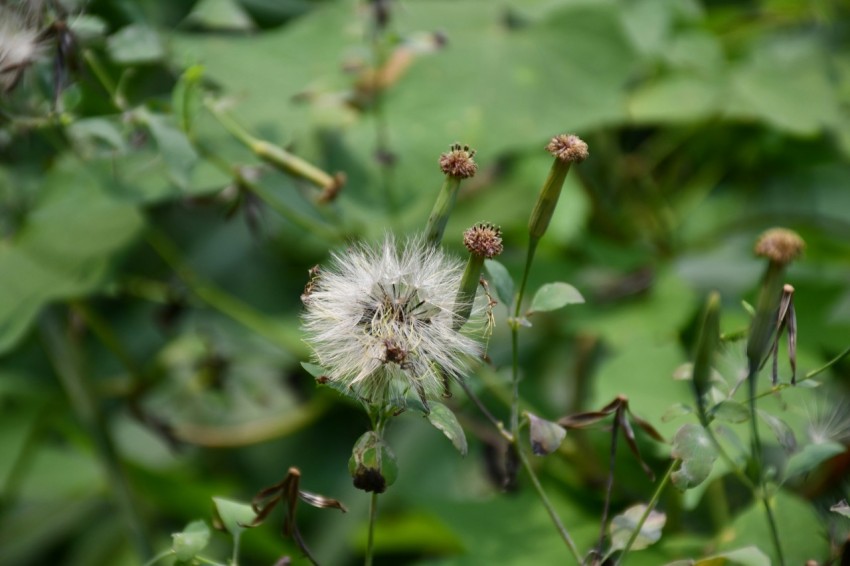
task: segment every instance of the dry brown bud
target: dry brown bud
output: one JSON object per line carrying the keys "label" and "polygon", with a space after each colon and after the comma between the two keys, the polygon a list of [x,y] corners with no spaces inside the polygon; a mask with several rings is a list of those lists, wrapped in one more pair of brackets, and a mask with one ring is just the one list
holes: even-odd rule
{"label": "dry brown bud", "polygon": [[565,162],[582,162],[589,156],[588,145],[576,135],[568,134],[563,134],[553,137],[545,149],[558,159]]}
{"label": "dry brown bud", "polygon": [[464,234],[464,243],[470,253],[487,259],[491,259],[501,254],[503,250],[502,236],[500,228],[489,223],[479,223],[468,229]]}
{"label": "dry brown bud", "polygon": [[477,165],[473,159],[476,152],[466,145],[462,146],[458,143],[454,143],[450,148],[449,152],[441,154],[439,161],[440,167],[444,174],[463,179],[473,177],[477,170]]}
{"label": "dry brown bud", "polygon": [[764,232],[759,238],[754,249],[756,255],[767,258],[772,262],[784,265],[790,263],[800,255],[805,247],[805,243],[797,233],[791,230],[783,228],[773,228]]}

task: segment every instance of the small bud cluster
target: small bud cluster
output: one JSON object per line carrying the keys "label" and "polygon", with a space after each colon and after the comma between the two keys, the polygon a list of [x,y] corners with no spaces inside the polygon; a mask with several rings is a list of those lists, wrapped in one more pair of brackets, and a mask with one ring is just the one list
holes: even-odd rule
{"label": "small bud cluster", "polygon": [[467,145],[462,146],[458,143],[454,143],[450,148],[449,152],[441,154],[439,161],[440,168],[444,174],[462,179],[473,177],[477,170],[477,165],[473,159],[476,152]]}
{"label": "small bud cluster", "polygon": [[487,259],[491,259],[501,254],[503,250],[502,235],[499,227],[489,223],[479,223],[468,229],[464,234],[464,244],[470,253]]}
{"label": "small bud cluster", "polygon": [[577,136],[570,134],[562,134],[552,138],[552,139],[545,149],[556,158],[562,161],[571,163],[584,161],[589,155],[587,144]]}
{"label": "small bud cluster", "polygon": [[754,249],[756,255],[766,258],[773,262],[784,265],[789,263],[796,259],[802,252],[805,246],[803,239],[794,231],[783,228],[772,228],[763,233],[759,238]]}

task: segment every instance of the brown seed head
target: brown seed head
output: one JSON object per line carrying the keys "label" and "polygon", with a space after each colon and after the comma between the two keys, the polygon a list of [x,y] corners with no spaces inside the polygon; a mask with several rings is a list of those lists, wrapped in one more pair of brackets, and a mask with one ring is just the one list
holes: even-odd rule
{"label": "brown seed head", "polygon": [[570,134],[563,134],[553,137],[545,149],[558,159],[565,162],[582,162],[589,156],[588,145],[577,136]]}
{"label": "brown seed head", "polygon": [[462,146],[458,143],[454,143],[450,148],[449,152],[441,154],[439,161],[440,167],[444,174],[463,179],[473,177],[477,170],[477,165],[473,159],[476,152],[466,145]]}
{"label": "brown seed head", "polygon": [[759,238],[754,249],[756,255],[767,258],[772,262],[783,264],[788,264],[798,257],[803,251],[805,244],[801,237],[794,231],[783,228],[773,228],[764,232]]}
{"label": "brown seed head", "polygon": [[500,228],[489,223],[479,223],[468,229],[464,234],[464,243],[470,253],[487,259],[491,259],[501,254],[503,250],[502,236]]}

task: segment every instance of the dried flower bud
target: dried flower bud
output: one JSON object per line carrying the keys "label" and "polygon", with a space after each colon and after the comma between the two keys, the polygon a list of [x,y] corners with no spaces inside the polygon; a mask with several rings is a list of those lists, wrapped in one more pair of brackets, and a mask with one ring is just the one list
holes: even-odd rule
{"label": "dried flower bud", "polygon": [[439,161],[440,167],[444,174],[462,179],[473,177],[477,170],[477,165],[473,159],[476,152],[467,145],[462,146],[458,143],[454,143],[450,148],[449,152],[441,154]]}
{"label": "dried flower bud", "polygon": [[464,244],[471,254],[483,257],[487,259],[491,259],[501,254],[503,250],[502,235],[499,227],[489,223],[479,223],[468,229],[464,234]]}
{"label": "dried flower bud", "polygon": [[568,134],[562,134],[552,138],[552,139],[545,149],[558,159],[565,162],[582,162],[589,156],[588,145],[576,135]]}
{"label": "dried flower bud", "polygon": [[783,228],[772,228],[763,233],[759,238],[754,249],[756,255],[767,258],[772,262],[784,265],[789,263],[796,259],[803,251],[805,244],[801,237],[795,232],[791,230]]}

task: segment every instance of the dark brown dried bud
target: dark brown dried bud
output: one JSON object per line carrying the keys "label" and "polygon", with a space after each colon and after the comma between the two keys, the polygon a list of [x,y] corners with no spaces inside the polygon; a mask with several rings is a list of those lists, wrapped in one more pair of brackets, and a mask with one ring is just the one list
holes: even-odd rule
{"label": "dark brown dried bud", "polygon": [[449,152],[441,154],[439,161],[440,167],[444,174],[462,179],[473,177],[477,170],[477,165],[473,159],[476,152],[467,145],[462,146],[458,143],[454,143],[450,148]]}
{"label": "dark brown dried bud", "polygon": [[783,228],[772,228],[763,233],[759,238],[754,249],[756,255],[767,258],[772,262],[784,265],[790,263],[800,255],[805,247],[805,243],[801,237],[795,232],[791,230]]}
{"label": "dark brown dried bud", "polygon": [[589,156],[588,145],[576,135],[568,134],[563,134],[553,137],[545,149],[556,158],[565,162],[582,162]]}
{"label": "dark brown dried bud", "polygon": [[468,229],[464,234],[464,244],[470,253],[487,259],[491,259],[501,254],[503,250],[502,235],[499,227],[489,223],[479,223]]}

